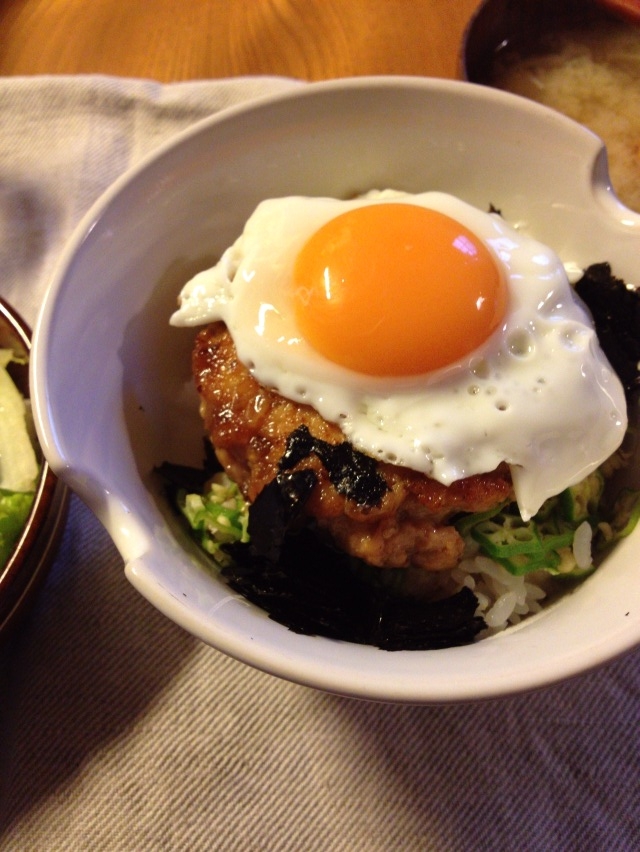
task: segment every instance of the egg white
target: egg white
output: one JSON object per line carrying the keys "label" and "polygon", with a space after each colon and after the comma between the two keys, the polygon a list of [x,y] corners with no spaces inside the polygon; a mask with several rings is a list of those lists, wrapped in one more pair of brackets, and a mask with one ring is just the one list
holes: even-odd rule
{"label": "egg white", "polygon": [[[240,358],[259,382],[293,401],[312,405],[326,420],[336,423],[356,448],[376,458],[420,471],[444,484],[492,470],[505,460],[510,466],[516,497],[523,519],[533,516],[547,498],[580,481],[618,448],[628,424],[623,388],[600,348],[587,310],[574,294],[561,260],[548,248],[508,225],[499,215],[485,213],[452,196],[436,192],[409,194],[386,191],[351,200],[297,197],[270,199],[262,202],[248,220],[242,234],[214,267],[195,276],[182,290],[171,324],[193,326],[222,319],[229,329]],[[295,323],[290,282],[296,256],[309,237],[329,220],[350,209],[382,201],[410,203],[437,210],[459,221],[482,240],[494,257],[508,286],[508,309],[501,327],[480,347],[455,364],[427,375],[388,379],[367,376],[342,368],[322,356],[303,339]]]}

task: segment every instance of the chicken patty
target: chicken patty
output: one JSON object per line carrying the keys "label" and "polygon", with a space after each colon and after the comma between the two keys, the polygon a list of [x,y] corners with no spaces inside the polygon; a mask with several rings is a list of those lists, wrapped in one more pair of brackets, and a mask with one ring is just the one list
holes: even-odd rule
{"label": "chicken patty", "polygon": [[[514,497],[509,469],[505,463],[490,473],[471,476],[446,486],[419,472],[384,462],[377,462],[377,471],[387,487],[373,506],[352,498],[334,484],[319,454],[311,453],[295,464],[293,470],[311,468],[318,480],[303,511],[346,552],[378,567],[401,568],[413,566],[433,571],[447,570],[456,566],[463,554],[463,540],[449,520],[459,512],[483,512]],[[304,426],[315,439],[333,446],[344,444],[346,439],[337,425],[327,422],[312,407],[291,401],[258,383],[239,360],[232,340],[224,324],[219,322],[205,328],[197,335],[192,360],[192,368],[201,402],[200,408],[205,427],[221,464],[249,502],[253,502],[264,487],[277,476],[292,433]]]}

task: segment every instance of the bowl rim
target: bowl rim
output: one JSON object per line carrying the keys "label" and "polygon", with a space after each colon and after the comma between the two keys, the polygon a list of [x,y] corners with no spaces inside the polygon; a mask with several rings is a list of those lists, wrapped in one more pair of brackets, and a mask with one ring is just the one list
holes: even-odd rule
{"label": "bowl rim", "polygon": [[[91,208],[79,223],[58,260],[36,325],[34,355],[30,366],[34,377],[36,423],[43,448],[52,467],[94,510],[105,495],[96,493],[87,479],[87,471],[75,471],[70,460],[59,454],[53,429],[48,421],[45,351],[48,347],[49,326],[57,292],[63,284],[74,256],[105,211],[128,185],[171,151],[198,134],[206,133],[239,114],[246,116],[284,102],[294,102],[332,92],[343,94],[345,90],[383,90],[387,94],[397,87],[463,94],[498,103],[511,104],[538,116],[548,124],[562,126],[578,135],[595,160],[603,150],[602,142],[592,132],[563,115],[520,96],[461,80],[394,76],[349,78],[311,83],[235,105],[197,122],[162,144],[116,180]],[[628,651],[640,641],[640,621],[633,637],[617,635],[607,650],[601,648],[593,652],[588,662],[568,656],[555,670],[527,670],[516,685],[494,674],[479,691],[477,683],[470,687],[454,679],[446,684],[386,685],[349,682],[350,672],[323,671],[317,665],[312,673],[301,664],[286,663],[249,642],[218,635],[215,641],[192,613],[176,610],[171,594],[156,585],[144,557],[126,552],[116,536],[116,543],[125,559],[127,577],[143,595],[170,618],[209,644],[257,668],[296,682],[347,695],[385,700],[431,703],[471,700],[494,697],[533,689],[580,674]],[[116,512],[112,519],[112,527],[123,522],[122,512]],[[491,646],[494,640],[484,640],[470,647]],[[438,652],[408,652],[413,654]]]}

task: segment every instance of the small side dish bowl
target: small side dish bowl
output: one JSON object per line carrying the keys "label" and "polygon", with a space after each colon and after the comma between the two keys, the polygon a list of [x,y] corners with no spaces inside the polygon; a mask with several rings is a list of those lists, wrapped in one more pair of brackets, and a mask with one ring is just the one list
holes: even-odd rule
{"label": "small side dish bowl", "polygon": [[112,536],[124,559],[127,577],[142,594],[171,619],[216,648],[261,669],[302,684],[357,697],[417,703],[474,700],[542,686],[589,669],[633,648],[640,640],[640,587],[636,581],[639,532],[622,542],[594,575],[543,612],[500,634],[466,646],[434,651],[388,651],[291,632],[233,593],[213,571],[172,512],[152,472],[160,463],[201,464],[203,432],[189,367],[194,330],[168,326],[180,288],[193,273],[209,266],[238,235],[257,202],[270,196],[297,195],[345,197],[374,188],[448,191],[486,211],[493,204],[510,221],[553,248],[563,260],[583,266],[607,258],[631,284],[639,284],[640,217],[626,209],[610,190],[605,152],[599,139],[579,125],[528,100],[481,86],[455,81],[397,77],[343,80],[307,85],[228,110],[192,127],[121,178],[86,215],[59,261],[38,322],[31,365],[37,429],[50,465],[94,510]]}
{"label": "small side dish bowl", "polygon": [[[41,466],[36,486],[34,501],[21,533],[4,565],[0,565],[0,641],[5,641],[28,611],[51,565],[64,524],[68,499],[68,490],[62,481],[57,478],[36,446]],[[28,359],[31,346],[31,331],[24,321],[6,301],[0,299],[0,349],[11,349],[22,361]],[[30,397],[27,363],[9,365],[9,371],[16,386],[26,400]]]}

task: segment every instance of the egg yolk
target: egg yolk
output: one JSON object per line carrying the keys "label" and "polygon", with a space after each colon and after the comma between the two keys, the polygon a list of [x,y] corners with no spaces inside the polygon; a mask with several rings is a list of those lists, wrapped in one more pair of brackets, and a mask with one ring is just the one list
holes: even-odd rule
{"label": "egg yolk", "polygon": [[447,215],[415,205],[400,202],[365,205],[335,217],[313,234],[300,251],[294,267],[293,296],[297,326],[309,344],[328,359],[344,367],[370,376],[391,377],[419,375],[450,365],[478,347],[496,330],[506,311],[507,287],[488,248],[469,230]]}

